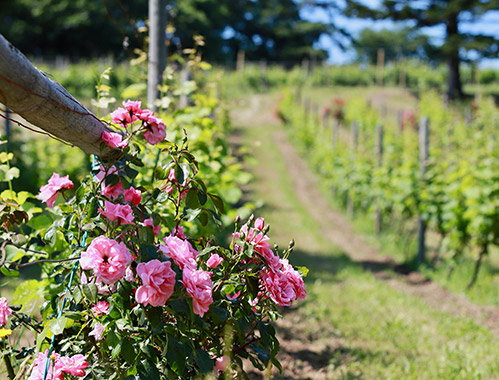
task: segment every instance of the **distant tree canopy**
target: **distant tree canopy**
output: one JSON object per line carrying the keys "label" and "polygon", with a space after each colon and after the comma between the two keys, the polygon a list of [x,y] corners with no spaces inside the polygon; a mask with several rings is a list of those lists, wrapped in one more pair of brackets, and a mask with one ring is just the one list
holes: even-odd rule
{"label": "distant tree canopy", "polygon": [[[300,18],[298,4],[291,0],[171,0],[169,7],[168,23],[174,27],[174,33],[169,35],[171,51],[192,46],[194,34],[204,35],[206,43],[203,54],[209,61],[233,61],[240,49],[245,51],[247,59],[296,62],[304,58],[314,57],[319,60],[326,58],[326,52],[314,49],[313,45],[327,28],[322,24],[304,21]],[[88,57],[108,54],[123,55],[123,41],[128,38],[129,49],[145,45],[142,37],[136,33],[137,26],[147,19],[147,0],[0,0],[0,32],[25,53],[39,55],[61,54],[76,57]]]}
{"label": "distant tree canopy", "polygon": [[396,21],[410,21],[417,27],[429,27],[441,25],[445,27],[445,41],[440,47],[440,52],[447,62],[448,70],[448,88],[447,93],[450,98],[458,98],[463,96],[459,67],[462,60],[462,50],[472,50],[483,56],[492,57],[497,57],[499,53],[499,42],[485,30],[481,33],[466,33],[459,29],[459,25],[464,21],[475,20],[492,10],[499,10],[499,0],[408,0],[404,1],[396,0],[382,0],[381,5],[377,7],[366,5],[365,1],[355,0],[346,0],[347,5],[346,10],[347,15],[360,18],[381,19],[390,19]]}
{"label": "distant tree canopy", "polygon": [[372,64],[376,64],[378,50],[383,48],[385,56],[385,62],[390,62],[397,61],[404,58],[416,58],[427,61],[437,61],[439,57],[437,48],[430,43],[430,38],[417,30],[409,27],[404,27],[391,30],[385,29],[378,31],[367,28],[362,30],[358,37],[354,41],[354,46],[357,53],[357,60],[361,62],[366,62]]}

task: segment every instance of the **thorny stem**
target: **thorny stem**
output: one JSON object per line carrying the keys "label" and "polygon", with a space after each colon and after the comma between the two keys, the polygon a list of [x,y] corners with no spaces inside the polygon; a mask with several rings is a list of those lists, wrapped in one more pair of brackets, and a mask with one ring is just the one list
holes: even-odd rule
{"label": "thorny stem", "polygon": [[[8,374],[9,379],[13,380],[15,377],[14,368],[13,370],[12,364],[10,360],[10,356],[9,355],[4,353],[3,357]],[[6,341],[2,342],[2,349],[5,349],[6,347],[6,343],[4,342]]]}

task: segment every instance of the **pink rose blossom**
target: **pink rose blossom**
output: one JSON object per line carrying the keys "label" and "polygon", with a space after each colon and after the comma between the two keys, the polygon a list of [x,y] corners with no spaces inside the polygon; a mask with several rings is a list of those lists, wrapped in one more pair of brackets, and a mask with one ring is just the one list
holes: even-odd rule
{"label": "pink rose blossom", "polygon": [[214,254],[210,256],[206,263],[208,267],[213,268],[217,267],[223,260],[224,259],[217,254]]}
{"label": "pink rose blossom", "polygon": [[[44,353],[39,352],[33,361],[33,368],[28,380],[44,380],[44,374],[48,353],[48,349],[46,349]],[[64,376],[61,365],[60,360],[59,354],[52,352],[50,360],[49,369],[47,375],[46,380],[64,380]]]}
{"label": "pink rose blossom", "polygon": [[124,191],[124,197],[126,202],[130,202],[134,205],[136,205],[140,204],[141,200],[142,200],[141,191],[136,189],[132,187],[128,188],[130,189]]}
{"label": "pink rose blossom", "polygon": [[93,269],[97,279],[107,284],[113,284],[125,275],[126,268],[133,258],[124,243],[119,243],[116,241],[103,236],[99,236],[93,240],[89,247],[81,254],[80,263],[82,269],[87,270]]}
{"label": "pink rose blossom", "polygon": [[184,269],[186,267],[193,269],[197,268],[195,259],[198,253],[191,245],[187,240],[183,240],[175,236],[171,236],[164,238],[166,245],[160,245],[159,249],[167,258],[171,258],[180,269]]}
{"label": "pink rose blossom", "polygon": [[226,297],[228,300],[233,301],[237,300],[241,293],[239,290],[238,292],[236,292],[230,295],[228,294],[227,293]]}
{"label": "pink rose blossom", "polygon": [[255,247],[255,252],[256,252],[262,256],[269,267],[274,270],[280,270],[282,265],[278,256],[274,254],[274,253],[269,247],[265,248],[260,246],[256,246],[258,247]]}
{"label": "pink rose blossom", "polygon": [[99,171],[95,176],[98,181],[103,181],[105,177],[109,176],[110,175],[115,174],[118,172],[117,168],[113,165],[107,169],[103,166],[101,165],[99,169]]}
{"label": "pink rose blossom", "polygon": [[12,314],[12,311],[8,305],[7,300],[5,297],[1,297],[0,300],[0,326],[2,326],[6,324],[9,316]]}
{"label": "pink rose blossom", "polygon": [[128,145],[128,141],[127,139],[123,140],[123,136],[118,133],[112,132],[108,132],[104,131],[101,137],[101,138],[105,144],[112,148],[123,148],[127,146]]}
{"label": "pink rose blossom", "polygon": [[143,285],[138,288],[135,297],[138,303],[145,305],[149,304],[156,307],[165,305],[166,302],[173,292],[175,284],[175,273],[171,268],[171,261],[163,262],[156,259],[145,263],[139,263],[137,267],[137,275],[141,278]]}
{"label": "pink rose blossom", "polygon": [[230,364],[230,359],[228,356],[224,355],[225,356],[219,357],[217,358],[215,362],[215,366],[219,371],[223,371],[222,372],[226,370]]}
{"label": "pink rose blossom", "polygon": [[97,303],[91,310],[94,315],[97,315],[108,314],[110,306],[111,305],[107,302],[103,301],[98,301]]}
{"label": "pink rose blossom", "polygon": [[72,181],[70,180],[68,175],[64,177],[60,177],[58,173],[53,173],[47,184],[40,188],[40,193],[38,196],[39,199],[46,203],[49,208],[53,207],[59,191],[64,191],[64,189],[73,189],[74,185]]}
{"label": "pink rose blossom", "polygon": [[87,361],[86,355],[78,354],[71,357],[60,357],[59,364],[62,371],[73,376],[78,377],[82,377],[86,376],[84,369],[88,367],[89,365]]}
{"label": "pink rose blossom", "polygon": [[185,287],[187,292],[193,301],[193,312],[201,317],[209,310],[209,307],[213,301],[212,295],[213,283],[208,272],[201,270],[193,270],[187,267],[183,271],[183,278],[182,282]]}
{"label": "pink rose blossom", "polygon": [[128,205],[116,204],[110,203],[112,202],[105,201],[105,210],[99,209],[98,211],[112,221],[118,220],[119,224],[122,225],[130,224],[134,224],[133,219],[133,215],[131,207]]}
{"label": "pink rose blossom", "polygon": [[119,124],[125,128],[130,124],[137,120],[137,116],[131,115],[129,111],[125,109],[120,107],[111,113],[112,122],[115,124]]}
{"label": "pink rose blossom", "polygon": [[116,199],[123,193],[123,186],[121,182],[121,181],[114,185],[107,185],[107,187],[103,181],[102,185],[102,189],[101,191],[102,195],[106,196],[107,198],[115,200]]}
{"label": "pink rose blossom", "polygon": [[102,335],[104,330],[104,326],[100,323],[96,322],[93,329],[89,334],[89,336],[94,336],[95,340],[98,341],[102,340],[103,336]]}
{"label": "pink rose blossom", "polygon": [[127,267],[126,269],[125,276],[125,280],[129,282],[135,282],[135,275],[133,271],[130,267]]}
{"label": "pink rose blossom", "polygon": [[254,227],[259,230],[263,230],[265,227],[264,222],[264,218],[263,218],[260,217],[255,220]]}
{"label": "pink rose blossom", "polygon": [[283,273],[285,274],[289,281],[293,286],[295,291],[297,300],[303,300],[307,294],[305,288],[304,282],[301,276],[289,263],[287,259],[281,259]]}
{"label": "pink rose blossom", "polygon": [[178,227],[174,229],[174,236],[176,236],[181,239],[187,239],[186,235],[185,234],[183,228],[183,226],[178,226]]}
{"label": "pink rose blossom", "polygon": [[265,289],[269,295],[272,301],[281,306],[289,306],[292,301],[296,299],[296,293],[293,285],[288,279],[286,275],[281,271],[275,271],[265,268],[260,271],[260,279],[262,282]]}
{"label": "pink rose blossom", "polygon": [[142,114],[144,112],[141,108],[141,101],[136,101],[128,100],[123,102],[123,105],[128,112],[132,114],[134,114],[138,116]]}
{"label": "pink rose blossom", "polygon": [[147,220],[146,218],[142,224],[142,225],[146,227],[151,227],[153,228],[153,232],[155,236],[159,236],[158,235],[161,229],[161,226],[157,225],[157,226],[154,225],[153,218],[148,218]]}
{"label": "pink rose blossom", "polygon": [[156,145],[157,144],[166,138],[166,127],[162,120],[152,116],[146,120],[144,127],[143,137],[152,145]]}

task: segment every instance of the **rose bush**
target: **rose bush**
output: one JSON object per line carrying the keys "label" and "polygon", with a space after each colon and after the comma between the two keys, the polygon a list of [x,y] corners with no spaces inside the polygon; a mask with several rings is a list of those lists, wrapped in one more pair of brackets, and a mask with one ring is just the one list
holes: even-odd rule
{"label": "rose bush", "polygon": [[[32,380],[77,377],[117,379],[184,379],[210,373],[244,376],[243,359],[247,359],[260,370],[270,365],[280,366],[276,358],[279,346],[271,321],[278,317],[277,305],[286,306],[306,295],[302,277],[304,269],[294,269],[287,260],[292,244],[280,254],[270,247],[267,227],[262,218],[251,218],[243,225],[237,217],[229,247],[221,246],[212,235],[194,234],[211,222],[219,225],[224,208],[222,198],[208,190],[200,172],[200,165],[189,149],[189,139],[184,135],[180,142],[165,140],[169,130],[164,122],[136,101],[127,101],[110,116],[117,133],[102,135],[102,145],[114,148],[113,155],[102,162],[94,162],[92,174],[75,189],[69,178],[54,174],[47,185],[42,187],[39,197],[50,209],[50,227],[36,228],[48,214],[39,210],[13,210],[4,207],[4,247],[12,246],[33,254],[10,258],[5,273],[9,275],[22,265],[39,262],[42,266],[42,280],[44,301],[39,316],[27,312],[24,305],[12,306],[12,316],[6,303],[0,303],[2,319],[10,318],[10,329],[30,328],[37,336],[34,347],[4,347],[5,361]],[[56,203],[58,193],[63,193],[64,202]],[[23,235],[24,241],[13,241]]]}

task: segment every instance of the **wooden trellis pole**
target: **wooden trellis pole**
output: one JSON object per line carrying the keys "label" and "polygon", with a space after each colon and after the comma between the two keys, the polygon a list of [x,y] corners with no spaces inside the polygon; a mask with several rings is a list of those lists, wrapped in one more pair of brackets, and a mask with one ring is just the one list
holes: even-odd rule
{"label": "wooden trellis pole", "polygon": [[104,148],[101,152],[101,136],[104,131],[112,131],[80,103],[59,84],[51,79],[44,73],[35,68],[26,57],[0,34],[0,103],[9,108],[12,113],[18,115],[31,124],[56,137],[80,148],[86,152],[104,157],[112,151],[108,148]]}

